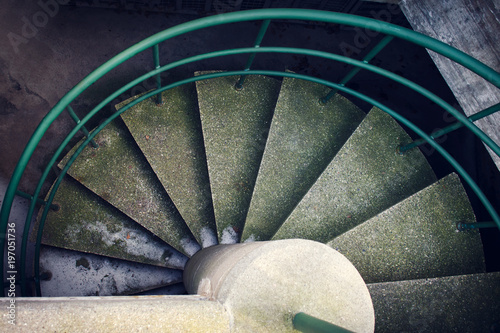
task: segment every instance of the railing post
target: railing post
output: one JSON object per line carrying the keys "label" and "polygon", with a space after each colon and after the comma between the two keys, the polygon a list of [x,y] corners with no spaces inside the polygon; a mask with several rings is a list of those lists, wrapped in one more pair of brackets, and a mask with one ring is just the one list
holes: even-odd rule
{"label": "railing post", "polygon": [[[262,41],[270,24],[271,20],[267,19],[268,20],[264,20],[260,28],[258,35],[254,44],[254,48],[259,48]],[[256,55],[256,53],[251,53],[248,59],[244,70],[246,71],[250,70],[251,66]],[[239,80],[236,84],[234,89],[239,90],[243,89],[243,84],[246,77],[246,75],[241,75]]]}
{"label": "railing post", "polygon": [[[159,51],[159,44],[155,44],[153,47],[153,54],[155,70],[160,68]],[[162,87],[161,76],[160,74],[155,75],[156,79],[157,89],[159,89]],[[162,105],[163,103],[162,98],[162,94],[160,93],[155,97],[157,98],[156,103],[158,105]]]}
{"label": "railing post", "polygon": [[[78,125],[81,121],[76,114],[70,105],[68,105],[66,109],[71,117],[75,122]],[[89,132],[85,126],[83,126],[82,125],[81,130],[86,137],[90,136],[89,135]],[[90,142],[93,148],[97,148],[99,147],[97,143],[93,140],[90,141],[92,142]]]}
{"label": "railing post", "polygon": [[294,316],[293,321],[293,325],[296,330],[306,333],[348,333],[353,331],[351,331],[341,327],[306,314],[301,311]]}
{"label": "railing post", "polygon": [[[17,190],[16,191],[16,195],[17,195],[26,199],[30,200],[34,200],[34,196],[30,195],[27,193]],[[37,198],[36,201],[37,204],[42,205],[46,205],[49,204],[45,201],[39,198]],[[59,206],[55,204],[51,204],[50,207],[50,209],[55,211],[59,210]]]}
{"label": "railing post", "polygon": [[[468,117],[469,121],[473,122],[488,116],[496,112],[500,111],[500,102],[488,108],[476,113],[472,116]],[[446,134],[456,130],[463,127],[465,125],[459,121],[455,123],[434,132],[429,135],[432,139],[435,139]],[[402,154],[427,142],[427,141],[421,138],[403,146],[398,147],[398,153],[402,155]]]}
{"label": "railing post", "polygon": [[[394,37],[392,36],[386,36],[363,58],[362,62],[369,63],[381,50],[385,48]],[[340,82],[339,84],[343,86],[349,82],[362,68],[356,67],[349,72]],[[325,104],[337,93],[338,89],[332,89],[326,96],[320,99],[320,103]]]}

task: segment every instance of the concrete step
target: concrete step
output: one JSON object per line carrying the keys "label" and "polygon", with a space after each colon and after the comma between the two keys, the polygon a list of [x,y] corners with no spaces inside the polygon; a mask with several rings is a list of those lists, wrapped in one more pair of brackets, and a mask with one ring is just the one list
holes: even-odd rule
{"label": "concrete step", "polygon": [[397,154],[396,149],[401,144],[408,143],[412,140],[393,118],[377,108],[373,108],[331,162],[326,169],[273,237],[273,239],[302,238],[314,240],[326,243],[335,237],[349,230],[434,182],[436,178],[430,166],[420,151],[414,150],[403,156]]}
{"label": "concrete step", "polygon": [[[49,211],[44,226],[42,240],[43,244],[131,261],[147,264],[173,268],[182,269],[187,261],[187,257],[173,248],[118,210],[110,205],[78,182],[67,176],[61,184],[54,198],[54,203],[60,207],[58,211]],[[33,229],[32,240],[39,229],[37,223]]]}
{"label": "concrete step", "polygon": [[41,287],[42,295],[47,297],[70,296],[104,296],[132,294],[182,282],[182,270],[177,270],[161,267],[142,264],[101,256],[47,246],[42,246],[40,257],[40,273],[49,273],[50,279],[41,281]]}
{"label": "concrete step", "polygon": [[[195,84],[177,87],[162,93],[164,104],[159,107],[151,98],[136,105],[122,114],[122,118],[170,197],[198,242],[203,248],[217,244],[216,228],[203,140],[198,108],[196,101],[196,95]],[[130,102],[132,98],[117,106],[117,108]]]}
{"label": "concrete step", "polygon": [[427,279],[371,284],[368,285],[375,311],[375,332],[498,332],[500,325],[500,272],[491,273],[455,276]]}
{"label": "concrete step", "polygon": [[367,283],[427,278],[484,272],[484,259],[480,234],[477,230],[457,233],[456,222],[475,222],[475,217],[459,177],[455,174],[451,174],[374,217],[366,222],[339,236],[327,244],[347,257],[356,267]]}
{"label": "concrete step", "polygon": [[[15,332],[48,332],[61,331],[84,332],[111,332],[115,333],[148,331],[153,332],[186,332],[227,333],[231,332],[230,317],[222,305],[217,302],[209,301],[196,295],[184,296],[165,296],[69,297],[51,298],[47,297],[27,298],[16,298],[16,317],[15,326],[4,320],[0,322],[0,330],[6,332],[15,328]],[[1,307],[8,307],[10,298],[1,298],[0,303]]]}
{"label": "concrete step", "polygon": [[306,81],[288,78],[284,78],[272,122],[262,161],[254,190],[243,233],[242,240],[267,240],[271,238],[279,227],[306,193],[332,159],[359,124],[365,115],[362,111],[346,99],[338,95],[325,105],[319,104],[319,99],[325,96],[330,89],[324,86]]}
{"label": "concrete step", "polygon": [[[234,243],[239,241],[244,224],[252,193],[266,141],[273,112],[279,92],[279,81],[271,78],[260,76],[250,76],[246,79],[243,90],[237,91],[234,87],[239,77],[232,76],[197,82],[197,91],[211,186],[219,243]],[[200,72],[196,75],[208,73]]]}
{"label": "concrete step", "polygon": [[[200,247],[193,236],[156,176],[125,126],[119,118],[100,132],[95,138],[100,148],[85,147],[82,153],[69,170],[68,174],[150,231],[176,249],[189,256],[198,251]],[[61,162],[63,166],[76,149],[76,145]]]}

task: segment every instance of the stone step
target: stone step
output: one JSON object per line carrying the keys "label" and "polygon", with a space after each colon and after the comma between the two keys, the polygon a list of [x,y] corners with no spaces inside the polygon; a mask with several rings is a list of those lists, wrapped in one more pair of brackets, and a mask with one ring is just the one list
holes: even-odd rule
{"label": "stone step", "polygon": [[438,278],[368,284],[375,311],[375,332],[497,332],[500,326],[500,272],[477,274],[444,277]]}
{"label": "stone step", "polygon": [[[191,84],[178,87],[167,91],[162,94],[164,105],[158,106],[153,99],[146,100],[134,106],[122,114],[122,118],[170,197],[188,226],[199,243],[203,248],[217,244],[216,228],[202,133],[199,115],[195,85]],[[134,99],[134,97],[116,106],[118,108]]]}
{"label": "stone step", "polygon": [[[95,138],[100,147],[96,149],[87,146],[69,170],[69,174],[92,191],[176,249],[189,256],[198,251],[200,247],[193,236],[156,176],[125,126],[119,118],[104,128]],[[60,166],[64,165],[78,145],[76,145],[61,162]]]}
{"label": "stone step", "polygon": [[304,238],[326,243],[335,237],[349,230],[434,182],[436,178],[430,166],[420,151],[414,150],[402,156],[395,151],[399,145],[411,142],[411,138],[394,119],[379,109],[373,108],[331,162],[274,236],[273,239]]}
{"label": "stone step", "polygon": [[[58,211],[49,211],[44,226],[44,231],[42,237],[42,244],[73,250],[147,264],[173,268],[182,269],[187,262],[188,258],[158,238],[134,221],[73,179],[67,176],[61,184],[54,198],[54,203],[60,207]],[[33,230],[32,240],[38,229],[37,223]]]}
{"label": "stone step", "polygon": [[40,273],[49,273],[50,279],[41,281],[41,291],[43,296],[51,297],[66,296],[104,296],[132,294],[172,284],[182,282],[182,270],[177,270],[161,267],[142,264],[101,256],[47,246],[42,246],[40,254]]}
{"label": "stone step", "polygon": [[[237,91],[234,86],[239,77],[231,76],[197,82],[198,99],[202,124],[215,215],[219,241],[221,243],[237,243],[240,238],[265,145],[274,109],[279,92],[279,81],[263,76],[247,76],[243,90]],[[209,73],[210,72],[198,72],[197,75]]]}
{"label": "stone step", "polygon": [[242,236],[242,240],[267,240],[271,238],[309,189],[362,120],[365,114],[345,98],[337,94],[330,102],[325,105],[319,103],[319,99],[325,96],[331,90],[327,87],[306,81],[289,78],[284,78],[272,121],[269,134]]}
{"label": "stone step", "polygon": [[[193,332],[216,333],[228,333],[233,331],[230,321],[230,316],[224,307],[217,302],[211,301],[195,295],[185,295],[183,296],[128,296],[106,297],[72,297],[52,298],[46,297],[16,298],[16,313],[15,326],[4,320],[0,322],[0,330],[6,333],[10,329],[20,333],[65,331],[80,332],[107,332],[112,333],[148,331],[153,332]],[[0,298],[0,306],[5,307],[9,306],[9,298]]]}
{"label": "stone step", "polygon": [[451,174],[360,225],[339,236],[327,244],[347,257],[356,267],[367,283],[439,277],[442,276],[477,273],[485,271],[481,238],[478,231],[457,232],[457,222],[475,222],[475,217],[464,189],[457,174]]}

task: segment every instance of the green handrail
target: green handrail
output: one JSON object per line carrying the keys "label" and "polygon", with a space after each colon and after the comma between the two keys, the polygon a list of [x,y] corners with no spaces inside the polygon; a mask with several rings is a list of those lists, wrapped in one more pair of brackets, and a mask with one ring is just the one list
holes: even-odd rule
{"label": "green handrail", "polygon": [[337,325],[331,323],[317,318],[309,315],[302,312],[298,312],[294,317],[292,321],[294,328],[299,331],[306,333],[351,333],[353,332]]}
{"label": "green handrail", "polygon": [[[407,29],[379,21],[347,14],[309,10],[287,9],[263,9],[229,13],[200,19],[182,24],[154,35],[133,46],[114,57],[91,73],[65,95],[54,107],[41,122],[27,144],[11,178],[0,212],[0,232],[6,228],[14,196],[25,168],[38,143],[52,123],[75,98],[110,71],[134,56],[152,47],[155,55],[160,42],[185,33],[217,25],[255,20],[290,19],[334,23],[366,28],[409,41],[441,54],[469,69],[484,78],[495,86],[500,88],[500,74],[470,56],[439,41]],[[438,105],[453,115],[464,125],[488,145],[499,156],[500,148],[485,134],[455,109],[426,90],[410,81],[401,78],[369,64],[333,54],[311,50],[302,50],[303,54],[321,56],[332,60],[345,62],[390,78],[418,92],[427,98],[439,101]],[[482,192],[455,160],[426,134],[413,125],[409,127],[422,137],[447,159],[467,183],[473,183],[472,187],[491,215],[496,224],[500,229],[500,220]],[[158,68],[160,62],[155,60],[156,69],[127,84],[98,105],[95,109],[80,121],[72,131],[70,140],[83,125],[105,105],[111,101],[110,97],[117,96],[139,82],[154,75],[159,75],[163,71],[168,69],[169,65]],[[268,52],[285,53],[294,49],[280,48],[259,48],[254,46],[253,48],[234,50],[226,50],[189,58],[188,61],[178,61],[175,66],[213,56],[221,56],[240,53],[250,53],[249,61],[258,52]],[[405,123],[404,118],[376,101],[342,86],[314,78],[297,75],[304,79],[324,84],[367,101],[372,101],[374,105],[391,114],[398,120]],[[33,196],[38,197],[50,169],[60,153],[59,148],[44,172]],[[249,71],[249,65],[247,71],[233,72],[237,75],[260,74],[264,75],[293,76],[286,73],[266,71]],[[35,201],[31,202],[27,221],[30,221],[35,207]],[[155,90],[156,94],[171,88],[170,86]],[[69,143],[67,137],[61,145],[62,149]],[[23,237],[24,249],[27,235],[26,228]],[[5,238],[1,236],[0,245],[3,249]],[[96,133],[92,133],[86,141],[90,142]],[[0,256],[0,264],[3,268],[3,256]],[[184,80],[175,84],[179,85],[189,81]],[[146,94],[142,101],[152,95]],[[0,275],[3,279],[3,269]],[[55,194],[55,189],[50,194]]]}

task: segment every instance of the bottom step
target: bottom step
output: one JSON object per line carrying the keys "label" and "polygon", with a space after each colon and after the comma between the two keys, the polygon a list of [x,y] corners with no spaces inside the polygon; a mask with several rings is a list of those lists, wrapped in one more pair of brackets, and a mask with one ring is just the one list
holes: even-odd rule
{"label": "bottom step", "polygon": [[40,256],[40,273],[46,273],[50,276],[49,280],[41,280],[41,289],[42,295],[47,297],[70,296],[104,296],[133,294],[177,283],[182,282],[182,271],[161,267],[137,263],[106,257],[46,246],[43,245]]}
{"label": "bottom step", "polygon": [[500,272],[495,272],[428,279],[412,280],[372,284],[368,285],[375,311],[376,332],[499,332],[500,326]]}

